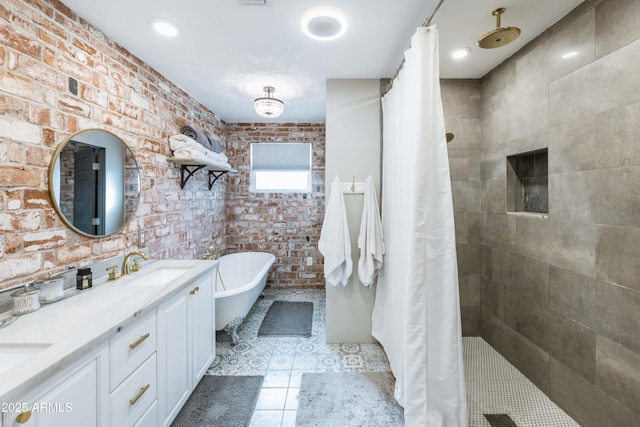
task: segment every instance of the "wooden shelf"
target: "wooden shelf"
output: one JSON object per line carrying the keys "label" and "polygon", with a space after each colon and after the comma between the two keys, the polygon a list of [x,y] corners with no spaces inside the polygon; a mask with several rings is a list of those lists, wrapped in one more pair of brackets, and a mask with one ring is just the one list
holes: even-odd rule
{"label": "wooden shelf", "polygon": [[233,169],[224,167],[211,163],[204,163],[196,159],[184,158],[167,158],[167,162],[178,164],[180,165],[181,179],[180,186],[183,190],[187,182],[196,172],[202,169],[208,172],[209,190],[211,190],[216,180],[226,173],[236,171]]}

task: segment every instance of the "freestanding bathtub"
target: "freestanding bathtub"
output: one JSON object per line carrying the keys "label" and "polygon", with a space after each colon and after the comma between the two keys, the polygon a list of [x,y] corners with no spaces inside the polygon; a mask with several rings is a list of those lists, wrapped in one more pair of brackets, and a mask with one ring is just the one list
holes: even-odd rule
{"label": "freestanding bathtub", "polygon": [[237,344],[238,340],[237,328],[241,325],[250,309],[261,294],[265,286],[268,272],[275,260],[274,255],[263,252],[242,252],[221,256],[218,269],[214,270],[215,298],[215,323],[217,331],[230,331],[233,346]]}

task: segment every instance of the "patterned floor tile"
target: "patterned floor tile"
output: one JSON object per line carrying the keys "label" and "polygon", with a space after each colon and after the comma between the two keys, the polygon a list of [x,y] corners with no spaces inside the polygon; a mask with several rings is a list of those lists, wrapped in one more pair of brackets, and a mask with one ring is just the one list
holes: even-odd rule
{"label": "patterned floor tile", "polygon": [[[296,290],[266,289],[264,298],[258,299],[238,331],[240,338],[238,345],[232,347],[229,335],[223,332],[216,333],[216,356],[207,373],[213,375],[266,375],[251,426],[265,427],[276,426],[295,426],[298,393],[302,374],[306,372],[378,372],[390,370],[389,362],[382,347],[377,344],[326,344],[326,328],[325,293],[321,290]],[[482,339],[464,337],[463,342],[469,416],[469,427],[487,427],[489,424],[483,414],[508,414],[518,426],[572,427],[577,425],[539,390]],[[257,337],[257,331],[270,305],[274,300],[291,301],[310,301],[314,303],[312,334],[309,338],[275,337]]]}

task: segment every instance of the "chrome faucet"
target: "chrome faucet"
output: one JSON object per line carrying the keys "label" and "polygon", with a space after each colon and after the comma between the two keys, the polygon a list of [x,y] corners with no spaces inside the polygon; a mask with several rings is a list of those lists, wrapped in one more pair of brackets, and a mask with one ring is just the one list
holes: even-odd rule
{"label": "chrome faucet", "polygon": [[130,260],[135,256],[138,256],[142,258],[146,261],[150,260],[149,259],[147,255],[143,252],[139,251],[132,251],[124,256],[121,272],[122,276],[130,274],[131,272]]}

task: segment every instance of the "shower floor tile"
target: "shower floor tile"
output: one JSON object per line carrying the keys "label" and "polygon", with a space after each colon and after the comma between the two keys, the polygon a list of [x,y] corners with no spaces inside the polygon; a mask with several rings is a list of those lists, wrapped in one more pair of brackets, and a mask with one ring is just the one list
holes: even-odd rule
{"label": "shower floor tile", "polygon": [[[377,372],[390,370],[389,363],[381,346],[377,344],[326,344],[325,315],[325,291],[305,289],[299,290],[265,289],[265,298],[259,298],[238,330],[240,337],[238,346],[231,346],[229,335],[218,331],[216,339],[216,358],[206,373],[213,375],[266,375],[258,406],[255,411],[251,426],[263,427],[272,426],[294,426],[301,375],[305,372]],[[484,414],[507,414],[518,427],[550,427],[579,426],[554,404],[514,367],[479,337],[463,337],[463,343],[469,417],[468,427],[491,427]],[[309,338],[256,337],[259,327],[271,303],[276,300],[289,301],[309,301],[314,303],[312,334]]]}

